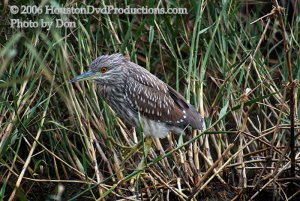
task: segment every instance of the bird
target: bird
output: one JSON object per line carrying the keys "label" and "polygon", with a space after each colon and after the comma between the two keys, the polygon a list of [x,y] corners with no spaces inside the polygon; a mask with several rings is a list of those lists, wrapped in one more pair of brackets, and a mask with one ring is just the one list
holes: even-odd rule
{"label": "bird", "polygon": [[119,53],[108,55],[104,55],[100,56],[91,62],[90,66],[90,70],[78,76],[71,80],[72,83],[87,80],[94,80],[96,91],[120,118],[128,124],[136,128],[141,126],[144,134],[149,137],[165,138],[169,133],[184,134],[189,127],[198,130],[202,130],[204,125],[204,121],[202,117],[195,107],[188,103],[184,97],[174,89],[144,68],[137,64],[131,61],[125,56]]}

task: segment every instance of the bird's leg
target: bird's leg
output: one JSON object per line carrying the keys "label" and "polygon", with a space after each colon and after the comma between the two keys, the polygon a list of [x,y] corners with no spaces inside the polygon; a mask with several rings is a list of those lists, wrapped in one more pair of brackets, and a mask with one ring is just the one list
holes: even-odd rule
{"label": "bird's leg", "polygon": [[139,184],[139,180],[140,176],[144,171],[145,170],[147,157],[150,151],[152,144],[152,138],[148,136],[147,135],[144,139],[144,150],[142,158],[136,170],[137,172],[137,173],[134,178],[136,179],[135,182],[135,188],[137,189],[139,185],[137,184]]}
{"label": "bird's leg", "polygon": [[152,138],[148,136],[147,135],[144,139],[144,151],[142,159],[139,164],[137,169],[139,170],[144,168],[146,165],[146,163],[147,157],[151,148],[152,144]]}
{"label": "bird's leg", "polygon": [[144,146],[144,153],[143,157],[145,162],[146,162],[147,158],[148,155],[152,146],[152,138],[148,136],[145,137]]}

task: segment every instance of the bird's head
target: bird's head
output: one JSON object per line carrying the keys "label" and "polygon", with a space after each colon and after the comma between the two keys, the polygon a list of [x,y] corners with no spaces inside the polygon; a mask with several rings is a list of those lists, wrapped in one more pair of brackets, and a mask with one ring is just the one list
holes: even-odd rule
{"label": "bird's head", "polygon": [[103,55],[95,59],[90,65],[90,71],[88,71],[72,79],[71,82],[76,82],[86,80],[94,80],[100,82],[104,82],[109,80],[112,81],[119,78],[117,77],[122,74],[123,66],[123,65],[126,60],[126,58],[121,54],[113,54],[111,55]]}

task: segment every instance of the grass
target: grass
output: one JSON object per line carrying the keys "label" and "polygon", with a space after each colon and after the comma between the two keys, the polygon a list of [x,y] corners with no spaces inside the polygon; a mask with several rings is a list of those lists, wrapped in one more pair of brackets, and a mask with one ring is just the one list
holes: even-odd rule
{"label": "grass", "polygon": [[[299,3],[282,4],[286,9],[282,14],[288,42],[291,70],[285,52],[279,13],[271,13],[273,4],[268,2],[258,4],[241,1],[192,1],[184,3],[177,1],[156,2],[150,0],[138,5],[151,7],[182,7],[188,9],[188,15],[72,15],[68,16],[52,15],[11,15],[7,6],[0,7],[4,14],[0,28],[0,140],[0,199],[7,200],[14,197],[20,200],[136,200],[140,199],[167,200],[203,200],[207,199],[226,200],[258,200],[263,198],[269,200],[291,200],[299,198],[299,111],[299,83],[300,75],[299,14],[294,9]],[[143,150],[137,153],[130,151],[132,147],[142,140],[142,133],[125,126],[102,99],[97,95],[91,82],[71,84],[69,80],[88,69],[89,63],[99,55],[121,52],[137,63],[146,68],[180,92],[205,117],[206,127],[204,131],[194,131],[191,137],[170,135],[167,139],[155,139],[147,159],[147,166],[142,170],[137,169]],[[61,18],[76,22],[77,28],[23,29],[10,28],[10,19],[15,18],[36,20],[43,19]],[[98,2],[67,1],[60,6],[79,7],[113,5],[117,7],[135,6],[133,1],[127,1],[123,4],[113,1]],[[291,115],[294,111],[295,175],[291,174],[291,156],[294,152],[290,149]],[[292,91],[289,87],[289,72],[296,82]],[[40,5],[60,5],[54,1],[43,1]],[[295,102],[295,107],[291,108],[291,97]]]}

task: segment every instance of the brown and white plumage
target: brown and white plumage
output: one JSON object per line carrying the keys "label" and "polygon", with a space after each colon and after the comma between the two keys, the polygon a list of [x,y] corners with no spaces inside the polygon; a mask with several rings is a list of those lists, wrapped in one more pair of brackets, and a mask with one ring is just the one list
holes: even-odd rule
{"label": "brown and white plumage", "polygon": [[[98,76],[94,76],[93,79],[95,81],[98,92],[103,98],[121,118],[133,126],[137,127],[141,122],[146,136],[147,135],[163,138],[170,132],[173,132],[179,134],[188,126],[197,129],[203,129],[203,119],[201,116],[193,106],[187,103],[183,96],[145,69],[138,65],[128,60],[120,54],[114,54],[112,55],[105,55],[99,57],[91,63],[91,74],[96,74],[106,68],[107,71]],[[139,113],[141,117],[140,122],[138,117]],[[78,81],[75,77],[74,81]]]}

